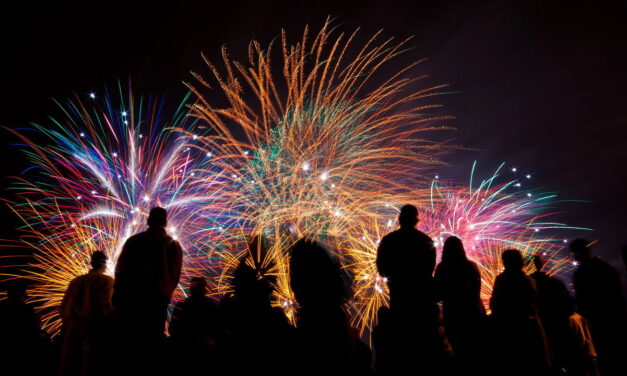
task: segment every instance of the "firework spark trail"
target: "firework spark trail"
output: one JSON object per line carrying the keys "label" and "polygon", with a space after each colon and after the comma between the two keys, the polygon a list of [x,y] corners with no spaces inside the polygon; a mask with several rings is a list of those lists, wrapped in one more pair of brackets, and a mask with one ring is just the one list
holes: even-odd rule
{"label": "firework spark trail", "polygon": [[[231,211],[243,214],[240,220],[255,233],[263,234],[274,245],[268,255],[279,275],[278,303],[291,304],[286,262],[288,249],[298,237],[305,236],[322,242],[331,250],[338,252],[338,239],[359,229],[362,223],[380,215],[393,212],[392,206],[407,202],[410,191],[412,202],[428,200],[428,191],[417,194],[428,181],[424,174],[437,163],[435,157],[443,150],[443,144],[425,141],[420,135],[437,128],[434,124],[449,117],[429,114],[439,106],[424,102],[438,93],[445,85],[416,89],[422,76],[414,77],[410,73],[421,61],[409,65],[386,76],[383,71],[387,64],[403,51],[407,40],[396,43],[392,39],[382,40],[379,32],[362,46],[356,46],[357,31],[333,37],[329,22],[310,42],[308,28],[298,43],[290,45],[284,31],[278,56],[281,76],[275,77],[271,59],[274,55],[272,43],[265,51],[256,41],[250,44],[248,65],[233,61],[223,49],[223,71],[206,59],[212,74],[212,84],[196,73],[197,83],[188,85],[198,98],[191,113],[201,120],[196,127],[203,131],[204,151],[214,156],[213,164],[232,177],[236,183],[228,187],[236,206]],[[213,106],[203,91],[209,89],[213,99],[217,91],[224,98],[225,106]],[[234,263],[228,262],[223,271],[229,275]]]}
{"label": "firework spark trail", "polygon": [[[23,141],[27,157],[35,168],[19,178],[14,186],[19,202],[9,204],[23,224],[20,239],[23,247],[34,250],[34,263],[25,269],[26,275],[36,283],[30,295],[43,312],[43,328],[53,334],[58,332],[60,323],[57,309],[70,279],[89,270],[89,255],[96,250],[104,250],[110,258],[108,273],[112,274],[117,258],[126,239],[133,234],[144,230],[147,213],[152,206],[162,206],[169,211],[169,233],[181,242],[184,250],[184,266],[182,281],[192,275],[210,275],[217,266],[214,252],[221,252],[222,237],[220,223],[228,203],[221,188],[223,178],[219,172],[208,168],[209,158],[192,147],[195,139],[169,129],[194,125],[184,106],[180,106],[171,118],[165,118],[163,101],[134,97],[130,84],[127,93],[119,83],[117,93],[109,93],[106,87],[103,99],[92,97],[86,101],[77,96],[73,101],[58,104],[64,116],[60,121],[52,117],[47,125],[34,124],[31,132],[16,133]],[[174,297],[179,300],[185,293],[179,288]],[[204,184],[196,184],[200,178]]]}
{"label": "firework spark trail", "polygon": [[[565,240],[556,236],[565,230],[581,229],[546,220],[555,214],[546,210],[556,203],[555,195],[539,193],[531,194],[518,188],[518,181],[514,180],[504,183],[497,183],[502,164],[492,176],[473,188],[474,164],[470,182],[466,186],[434,179],[431,186],[431,201],[419,207],[420,217],[418,228],[432,237],[440,256],[445,239],[450,236],[458,236],[463,242],[469,258],[477,263],[482,277],[482,299],[487,308],[495,277],[502,271],[501,252],[509,248],[519,249],[527,261],[539,253],[547,259],[546,272],[551,275],[559,275],[569,270],[571,266],[563,249]],[[376,253],[380,239],[387,233],[395,229],[396,216],[386,217],[374,218],[358,232],[343,241],[341,247],[345,267],[354,277],[354,297],[351,303],[352,322],[366,339],[370,341],[370,333],[376,321],[379,308],[388,305],[388,294],[386,282],[376,271]],[[535,271],[533,264],[529,261],[525,267],[528,274]]]}

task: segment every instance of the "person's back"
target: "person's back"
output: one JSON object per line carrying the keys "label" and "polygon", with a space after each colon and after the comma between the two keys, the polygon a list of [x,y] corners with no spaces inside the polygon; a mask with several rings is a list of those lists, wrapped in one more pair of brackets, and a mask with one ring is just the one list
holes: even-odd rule
{"label": "person's back", "polygon": [[133,375],[140,373],[164,372],[163,366],[168,357],[159,355],[165,350],[165,324],[171,297],[178,284],[182,266],[182,250],[180,244],[166,233],[167,213],[163,208],[156,207],[150,210],[147,222],[149,230],[130,237],[125,243],[116,264],[113,301],[118,343],[116,347],[119,353],[118,365],[117,369],[126,374]]}
{"label": "person's back", "polygon": [[[444,319],[471,318],[475,318],[485,316],[485,309],[481,300],[481,278],[480,273],[476,264],[466,258],[461,240],[455,237],[449,237],[445,242],[443,253],[442,261],[436,269],[435,276],[436,289],[439,297],[443,303],[443,307]],[[453,247],[460,249],[460,256],[452,256],[450,262],[446,256],[450,254]],[[457,260],[453,257],[460,258]]]}
{"label": "person's back", "polygon": [[[207,281],[201,277],[193,277],[191,280],[188,298],[177,303],[174,308],[169,328],[170,338],[173,342],[179,358],[186,358],[185,362],[181,363],[178,371],[183,374],[196,374],[202,372],[206,367],[207,363],[215,363],[219,360],[217,350],[223,336],[222,318],[218,303],[206,295],[207,289]],[[218,371],[214,366],[214,371]]]}
{"label": "person's back", "polygon": [[68,286],[61,305],[61,316],[63,321],[68,321],[72,320],[81,321],[98,321],[104,319],[111,311],[113,307],[111,301],[114,281],[112,277],[105,275],[102,271],[92,270],[86,274],[75,278]]}
{"label": "person's back", "polygon": [[172,313],[172,317],[169,328],[170,335],[173,340],[189,344],[198,344],[208,346],[214,346],[221,333],[221,316],[218,304],[215,300],[205,295],[207,287],[205,279],[201,277],[195,277],[191,279],[190,296],[184,300],[177,303]]}
{"label": "person's back", "polygon": [[414,304],[434,304],[433,285],[433,279],[432,275],[435,267],[435,248],[432,240],[425,234],[414,228],[418,221],[417,216],[417,209],[411,205],[407,205],[402,208],[399,218],[401,228],[383,237],[378,247],[376,263],[379,274],[386,278],[390,292],[390,309],[395,310],[411,309]]}
{"label": "person's back", "polygon": [[495,278],[492,296],[490,302],[490,308],[494,317],[509,319],[519,319],[524,320],[537,314],[535,303],[536,297],[535,282],[522,271],[505,271]]}
{"label": "person's back", "polygon": [[[271,299],[275,277],[264,272],[266,271],[253,268],[245,263],[250,253],[240,261],[234,273],[233,282],[234,293],[222,299],[221,308],[224,313],[226,327],[231,335],[230,347],[227,351],[228,360],[227,371],[236,374],[282,375],[292,372],[293,357],[290,352],[294,350],[292,339],[293,329],[289,324],[283,311],[279,308],[271,306]],[[269,268],[271,263],[264,262]],[[275,356],[282,353],[281,357]]]}
{"label": "person's back", "polygon": [[481,277],[476,264],[467,259],[463,245],[460,239],[456,237],[449,237],[444,244],[441,263],[437,266],[435,274],[435,282],[437,294],[442,303],[444,323],[447,337],[460,366],[467,372],[477,372],[480,368],[480,352],[483,347],[485,309],[481,300]]}
{"label": "person's back", "polygon": [[60,308],[60,313],[63,325],[62,332],[64,337],[60,371],[60,375],[89,375],[102,374],[105,345],[107,329],[107,319],[112,310],[113,278],[104,274],[108,257],[101,251],[95,251],[91,257],[91,264],[92,268],[87,274],[77,277],[71,281],[64,295]]}
{"label": "person's back", "polygon": [[151,228],[146,231],[133,236],[127,240],[116,267],[116,287],[114,297],[115,306],[128,305],[133,305],[144,300],[150,301],[155,300],[169,300],[178,283],[180,275],[182,252],[179,243],[168,235],[163,228]]}
{"label": "person's back", "polygon": [[531,276],[535,282],[537,293],[537,310],[548,340],[551,346],[554,370],[565,369],[569,375],[593,375],[596,368],[595,362],[596,354],[584,318],[575,313],[575,303],[564,283],[554,277],[548,275],[542,270],[545,263],[541,255],[536,255],[533,259],[536,270]]}
{"label": "person's back", "polygon": [[390,290],[394,290],[410,288],[414,285],[419,285],[424,282],[430,280],[435,264],[435,253],[432,240],[425,234],[414,228],[401,228],[383,237],[380,243],[377,260],[379,273],[387,278]]}
{"label": "person's back", "polygon": [[573,276],[578,309],[581,314],[591,320],[606,319],[609,317],[624,315],[625,311],[623,294],[620,285],[620,277],[617,271],[604,260],[597,257],[591,257],[581,261]]}
{"label": "person's back", "polygon": [[550,365],[548,345],[537,314],[535,282],[523,272],[523,258],[519,251],[511,249],[504,252],[502,257],[505,270],[495,279],[490,305],[492,312],[491,317],[493,324],[493,328],[496,371],[500,374],[525,375],[535,374],[539,375],[547,373]]}
{"label": "person's back", "polygon": [[426,235],[415,228],[418,222],[418,209],[412,205],[406,205],[401,208],[399,216],[400,229],[384,236],[378,247],[376,263],[379,274],[387,280],[390,297],[389,313],[382,314],[377,328],[378,346],[376,350],[377,358],[377,372],[390,373],[398,373],[409,367],[433,373],[444,355],[443,348],[439,335],[438,316],[433,277],[436,256],[433,241]]}
{"label": "person's back", "polygon": [[166,310],[170,302],[171,296],[178,284],[182,265],[182,250],[180,244],[166,233],[167,217],[164,209],[153,208],[148,219],[149,227],[147,231],[134,235],[127,240],[117,262],[115,274],[115,286],[113,298],[113,304],[120,315],[135,319],[141,318],[139,330],[143,329],[148,330],[146,334],[155,337],[162,337],[167,314]]}
{"label": "person's back", "polygon": [[347,298],[347,291],[341,276],[340,268],[332,259],[324,248],[317,243],[309,240],[301,239],[292,248],[290,258],[290,284],[299,307],[297,315],[297,328],[299,340],[302,349],[299,356],[305,369],[319,371],[334,369],[341,373],[354,371],[355,344],[352,332],[343,306]]}
{"label": "person's back", "polygon": [[574,258],[579,264],[573,275],[577,312],[590,321],[592,334],[598,354],[598,361],[599,369],[602,375],[624,375],[627,371],[627,365],[624,361],[624,355],[627,350],[625,339],[627,335],[627,313],[625,309],[625,301],[620,282],[620,277],[616,269],[600,258],[591,256],[590,242],[584,239],[575,239],[570,245],[571,252]]}

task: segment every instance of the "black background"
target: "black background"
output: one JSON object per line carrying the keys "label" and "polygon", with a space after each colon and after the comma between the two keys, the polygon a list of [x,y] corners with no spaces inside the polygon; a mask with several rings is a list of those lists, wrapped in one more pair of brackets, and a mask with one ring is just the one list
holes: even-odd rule
{"label": "black background", "polygon": [[[248,42],[255,38],[265,46],[285,28],[296,39],[307,23],[316,31],[330,14],[342,31],[349,32],[360,25],[363,37],[383,28],[385,35],[403,39],[414,34],[410,50],[398,63],[430,57],[418,70],[431,76],[425,83],[449,83],[452,93],[437,99],[456,120],[448,123],[458,128],[446,136],[470,150],[458,150],[445,157],[450,166],[439,173],[446,178],[466,179],[473,159],[478,161],[480,173],[490,173],[501,161],[517,167],[522,174],[532,173],[531,189],[557,192],[562,199],[588,201],[584,203],[564,203],[557,208],[565,213],[557,217],[573,225],[596,229],[585,236],[599,240],[595,249],[620,269],[619,247],[627,242],[626,156],[627,114],[626,2],[601,2],[491,1],[481,2],[453,1],[413,2],[336,0],[329,2],[305,1],[143,2],[92,2],[52,1],[44,5],[22,2],[2,5],[0,124],[11,128],[23,127],[32,121],[44,123],[47,115],[58,113],[50,98],[69,98],[73,92],[86,96],[89,92],[131,77],[138,93],[181,95],[185,92],[182,80],[192,81],[190,70],[208,73],[199,55],[202,50],[211,60],[218,61],[220,47],[227,45],[233,57],[245,60]],[[16,140],[2,130],[1,144],[2,197],[11,197],[6,188],[10,176],[19,174],[27,166],[22,155],[10,144]],[[1,238],[13,238],[16,219],[3,206]]]}

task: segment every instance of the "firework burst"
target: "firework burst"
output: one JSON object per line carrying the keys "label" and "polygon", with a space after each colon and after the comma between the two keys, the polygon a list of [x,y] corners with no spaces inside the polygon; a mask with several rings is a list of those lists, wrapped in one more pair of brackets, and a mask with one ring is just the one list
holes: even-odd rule
{"label": "firework burst", "polygon": [[[220,188],[224,179],[220,173],[207,168],[209,158],[192,147],[195,138],[169,130],[173,128],[193,126],[193,120],[187,116],[187,109],[182,103],[171,117],[165,117],[164,101],[134,97],[130,85],[127,92],[118,84],[117,93],[106,90],[101,100],[93,94],[85,100],[77,96],[74,101],[56,102],[64,115],[60,120],[53,118],[45,125],[34,124],[32,130],[16,133],[25,144],[25,152],[33,167],[19,177],[14,186],[20,201],[9,204],[24,224],[20,238],[22,246],[34,250],[34,263],[25,269],[26,276],[36,283],[30,295],[43,312],[43,327],[50,333],[58,333],[60,323],[57,308],[71,279],[89,270],[89,257],[94,250],[103,250],[111,258],[107,273],[112,274],[117,258],[126,239],[133,234],[144,230],[148,210],[154,206],[162,206],[169,211],[169,233],[180,241],[184,250],[184,276],[211,274],[216,266],[214,254],[226,241],[222,241],[221,225],[226,204]],[[185,292],[179,288],[175,295],[179,299]]]}
{"label": "firework burst", "polygon": [[[419,61],[385,76],[384,69],[392,59],[402,52],[407,41],[381,40],[379,32],[362,46],[355,46],[356,33],[334,37],[328,22],[310,42],[308,28],[298,43],[290,44],[282,32],[280,51],[275,55],[272,44],[265,50],[256,41],[250,44],[248,65],[232,61],[224,49],[222,71],[206,59],[212,74],[211,83],[196,73],[197,83],[188,85],[198,97],[191,114],[201,120],[196,128],[202,133],[203,151],[214,155],[212,167],[226,172],[235,181],[228,188],[236,207],[231,210],[240,214],[237,223],[265,236],[273,244],[268,255],[278,274],[278,304],[291,304],[286,262],[287,251],[296,239],[303,236],[322,242],[332,251],[339,251],[339,239],[355,231],[372,218],[393,212],[392,206],[405,202],[411,192],[413,201],[429,198],[427,189],[422,196],[415,194],[428,183],[424,173],[438,163],[434,157],[442,151],[442,144],[425,141],[422,135],[447,116],[432,115],[437,105],[424,103],[426,99],[439,93],[444,85],[416,89],[422,76],[410,76]],[[212,105],[204,90],[220,94],[228,105]],[[230,275],[233,263],[228,261],[223,273]],[[272,56],[281,62],[273,66]]]}
{"label": "firework burst", "polygon": [[[458,236],[463,242],[469,258],[478,264],[482,279],[481,297],[487,308],[495,277],[502,271],[501,256],[502,251],[509,248],[519,249],[528,261],[535,255],[542,255],[548,260],[546,272],[551,275],[558,275],[570,268],[563,250],[564,240],[556,236],[565,230],[580,229],[548,220],[557,213],[548,211],[556,202],[555,194],[533,193],[521,190],[518,180],[498,183],[503,165],[489,178],[477,185],[473,184],[474,164],[470,181],[466,186],[434,179],[431,185],[431,201],[419,207],[420,215],[419,229],[431,236],[440,256],[445,239],[450,236]],[[376,322],[377,313],[380,307],[388,304],[388,292],[385,280],[376,271],[376,252],[381,238],[395,228],[396,216],[371,220],[359,232],[343,241],[342,248],[346,267],[354,277],[355,296],[351,305],[353,323],[367,339]],[[526,273],[534,272],[533,263],[526,263]]]}

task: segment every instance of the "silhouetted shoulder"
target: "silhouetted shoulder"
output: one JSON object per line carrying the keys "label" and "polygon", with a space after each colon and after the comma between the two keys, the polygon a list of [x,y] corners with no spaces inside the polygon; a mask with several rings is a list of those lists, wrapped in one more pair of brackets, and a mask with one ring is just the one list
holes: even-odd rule
{"label": "silhouetted shoulder", "polygon": [[617,274],[617,270],[606,261],[603,259],[599,257],[592,257],[590,260],[590,264],[595,267],[608,273]]}
{"label": "silhouetted shoulder", "polygon": [[126,240],[124,244],[124,248],[123,251],[127,251],[130,249],[134,249],[136,244],[141,244],[145,238],[146,236],[146,232],[143,232],[133,235]]}
{"label": "silhouetted shoulder", "polygon": [[418,241],[433,244],[432,240],[429,236],[422,232],[416,229],[409,229],[411,230],[403,229],[398,229],[386,235],[382,238],[381,243],[393,243],[401,241],[406,242],[409,238],[413,241]]}
{"label": "silhouetted shoulder", "polygon": [[416,234],[415,236],[420,239],[425,243],[428,244],[433,247],[433,240],[426,234],[418,230],[415,230]]}

